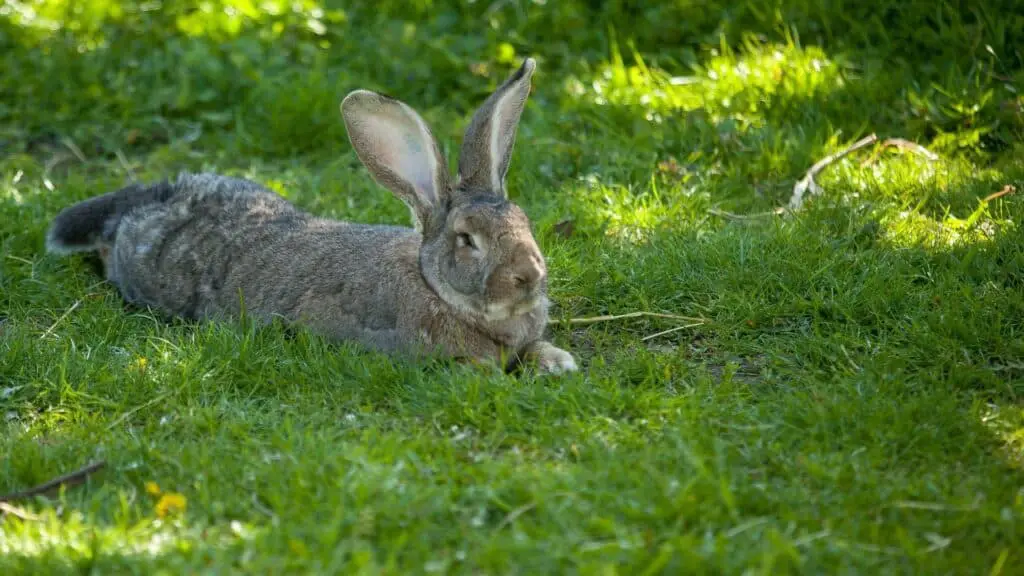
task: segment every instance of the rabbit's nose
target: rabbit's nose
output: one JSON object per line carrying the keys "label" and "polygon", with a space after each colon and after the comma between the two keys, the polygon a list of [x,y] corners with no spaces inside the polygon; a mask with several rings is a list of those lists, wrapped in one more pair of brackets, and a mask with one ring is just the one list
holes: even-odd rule
{"label": "rabbit's nose", "polygon": [[517,286],[524,289],[532,290],[546,278],[546,268],[542,259],[532,253],[528,253],[517,268],[514,274],[514,279]]}

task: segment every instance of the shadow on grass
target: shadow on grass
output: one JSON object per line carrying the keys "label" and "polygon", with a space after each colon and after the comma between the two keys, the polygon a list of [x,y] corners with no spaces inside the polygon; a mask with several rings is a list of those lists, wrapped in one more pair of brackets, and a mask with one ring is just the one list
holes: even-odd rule
{"label": "shadow on grass", "polygon": [[[805,112],[813,117],[814,139],[822,140],[819,125],[843,129],[851,139],[864,125],[908,124],[911,138],[999,124],[1001,134],[1023,121],[1006,107],[994,75],[1014,83],[1020,68],[1014,40],[1022,31],[991,17],[1000,7],[964,9],[945,3],[937,10],[893,4],[866,9],[847,2],[839,9],[828,3],[786,1],[771,15],[749,4],[695,7],[686,1],[649,7],[617,2],[519,6],[517,2],[493,6],[440,3],[428,10],[398,2],[376,2],[372,10],[354,2],[273,2],[255,11],[248,2],[164,2],[160,10],[146,10],[132,4],[90,0],[91,10],[74,11],[62,0],[46,0],[41,9],[54,20],[55,32],[43,18],[0,16],[0,35],[8,81],[2,85],[12,104],[0,112],[12,124],[4,146],[15,149],[42,140],[69,135],[86,154],[111,152],[176,139],[229,132],[240,153],[274,155],[307,153],[346,141],[335,108],[345,92],[359,86],[400,92],[428,111],[442,105],[465,116],[525,53],[542,57],[541,83],[548,67],[559,74],[609,58],[614,44],[605,26],[614,23],[623,42],[633,38],[654,69],[663,63],[676,74],[707,59],[695,51],[701,46],[719,46],[728,65],[729,46],[751,47],[768,39],[834,54],[850,79],[865,75],[870,82],[849,96],[835,95],[823,107],[803,105],[800,93],[787,93],[762,115],[777,130],[750,137],[782,144],[800,131],[786,132],[783,124]],[[944,66],[954,70],[944,82],[958,94],[943,94],[931,88],[910,88],[916,99],[908,103],[906,81],[924,83],[942,77]],[[927,61],[915,67],[887,61],[893,55]],[[940,32],[917,29],[946,17]],[[861,118],[841,112],[850,106],[864,113]],[[587,119],[616,117],[604,111]],[[875,106],[857,101],[874,96]],[[986,133],[964,134],[968,141]],[[723,127],[726,138],[736,127]],[[733,103],[756,105],[756,99]],[[880,92],[888,102],[878,106]],[[976,39],[985,38],[989,52]]]}

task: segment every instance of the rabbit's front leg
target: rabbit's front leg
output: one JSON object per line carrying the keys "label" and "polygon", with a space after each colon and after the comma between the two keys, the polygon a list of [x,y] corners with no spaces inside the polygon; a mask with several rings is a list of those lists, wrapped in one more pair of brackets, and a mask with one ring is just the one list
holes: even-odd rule
{"label": "rabbit's front leg", "polygon": [[542,372],[556,374],[578,370],[578,366],[572,354],[544,340],[536,340],[526,345],[522,353],[523,357],[529,362],[535,362]]}

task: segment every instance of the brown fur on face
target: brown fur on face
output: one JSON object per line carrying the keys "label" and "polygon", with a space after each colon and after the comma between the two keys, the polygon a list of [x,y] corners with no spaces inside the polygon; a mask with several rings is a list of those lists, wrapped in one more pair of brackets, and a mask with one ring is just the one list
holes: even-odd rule
{"label": "brown fur on face", "polygon": [[448,213],[444,227],[431,237],[425,237],[421,254],[421,261],[425,277],[449,303],[469,314],[478,315],[489,320],[501,320],[538,306],[546,295],[546,263],[532,235],[528,218],[518,206],[493,196],[486,196],[464,201]]}

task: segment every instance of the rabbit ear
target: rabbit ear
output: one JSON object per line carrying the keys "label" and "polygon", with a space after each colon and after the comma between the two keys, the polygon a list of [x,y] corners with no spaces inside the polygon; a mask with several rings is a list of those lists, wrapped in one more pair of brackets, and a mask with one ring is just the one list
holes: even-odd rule
{"label": "rabbit ear", "polygon": [[350,140],[359,158],[379,184],[388,188],[409,206],[420,231],[436,211],[448,193],[449,183],[447,165],[431,132],[422,118],[409,106],[396,99],[369,90],[356,90],[346,96],[340,106]]}
{"label": "rabbit ear", "polygon": [[501,85],[477,110],[466,132],[460,153],[459,164],[460,187],[489,191],[504,197],[508,195],[505,189],[505,177],[509,167],[518,123],[531,88],[530,80],[537,64],[533,58],[527,58],[518,70]]}

